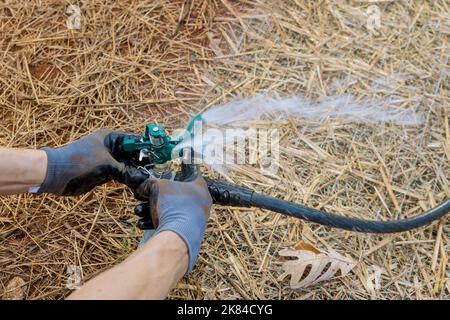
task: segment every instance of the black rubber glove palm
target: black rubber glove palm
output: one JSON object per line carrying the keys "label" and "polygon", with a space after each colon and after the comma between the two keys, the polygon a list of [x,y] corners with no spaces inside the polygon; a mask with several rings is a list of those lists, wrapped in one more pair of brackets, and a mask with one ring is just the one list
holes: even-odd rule
{"label": "black rubber glove palm", "polygon": [[133,135],[125,133],[114,132],[107,129],[100,129],[65,146],[58,148],[42,148],[47,153],[48,161],[46,178],[37,193],[50,193],[58,195],[71,196],[79,195],[89,191],[95,187],[105,183],[113,179],[128,186],[133,190],[148,177],[134,166],[127,164],[126,158],[121,146],[124,139],[129,137],[133,137]]}

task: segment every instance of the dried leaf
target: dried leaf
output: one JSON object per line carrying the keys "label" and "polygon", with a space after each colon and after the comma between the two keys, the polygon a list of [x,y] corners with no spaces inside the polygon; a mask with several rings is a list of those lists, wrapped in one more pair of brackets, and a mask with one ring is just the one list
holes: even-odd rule
{"label": "dried leaf", "polygon": [[[293,257],[297,259],[287,261],[283,263],[282,268],[285,272],[277,279],[280,281],[289,275],[291,276],[290,285],[292,289],[299,289],[314,285],[322,281],[328,280],[334,277],[339,270],[342,276],[344,276],[350,272],[357,263],[351,259],[347,258],[332,250],[328,253],[319,250],[310,244],[304,242],[300,242],[293,247],[295,248],[289,248],[280,250],[279,254],[284,257]],[[305,274],[305,272],[309,267],[309,272]]]}
{"label": "dried leaf", "polygon": [[26,285],[25,281],[21,278],[17,276],[10,281],[6,287],[2,298],[5,300],[23,300],[25,297]]}

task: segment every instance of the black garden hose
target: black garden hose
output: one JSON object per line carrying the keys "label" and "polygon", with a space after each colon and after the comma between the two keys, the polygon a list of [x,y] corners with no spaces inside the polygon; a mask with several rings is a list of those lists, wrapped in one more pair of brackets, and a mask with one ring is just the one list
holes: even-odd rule
{"label": "black garden hose", "polygon": [[429,224],[433,221],[437,220],[450,212],[450,199],[448,199],[438,206],[428,211],[414,217],[405,219],[390,221],[381,221],[365,220],[346,217],[310,208],[258,193],[252,190],[221,181],[204,178],[207,182],[209,191],[214,203],[227,206],[246,207],[255,207],[265,209],[284,214],[304,220],[313,222],[327,226],[338,228],[350,231],[366,233],[394,233],[406,231],[421,227]]}

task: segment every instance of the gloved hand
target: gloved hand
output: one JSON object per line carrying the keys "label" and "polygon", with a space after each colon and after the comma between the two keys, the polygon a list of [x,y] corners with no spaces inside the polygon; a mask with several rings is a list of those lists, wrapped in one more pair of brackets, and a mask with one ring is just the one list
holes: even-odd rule
{"label": "gloved hand", "polygon": [[148,177],[135,167],[122,162],[126,159],[124,152],[121,147],[122,141],[132,135],[124,133],[114,132],[107,129],[100,129],[65,146],[58,148],[51,148],[47,147],[42,149],[47,153],[48,162],[46,178],[37,193],[50,193],[58,195],[70,196],[79,195],[89,191],[95,187],[113,179],[117,181],[125,184],[134,190],[138,186]]}
{"label": "gloved hand", "polygon": [[204,235],[207,221],[209,217],[212,204],[212,200],[205,181],[199,172],[197,166],[183,163],[181,171],[176,177],[175,181],[164,179],[160,179],[150,178],[137,188],[136,198],[141,199],[147,198],[149,202],[137,206],[136,211],[150,210],[153,225],[157,228],[155,234],[169,230],[174,232],[182,238],[188,248],[189,258],[189,263],[187,273],[191,272],[195,264]]}

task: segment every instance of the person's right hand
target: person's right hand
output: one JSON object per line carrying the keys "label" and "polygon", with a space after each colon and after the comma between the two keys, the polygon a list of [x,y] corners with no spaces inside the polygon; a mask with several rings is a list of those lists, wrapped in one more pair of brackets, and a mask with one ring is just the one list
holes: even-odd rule
{"label": "person's right hand", "polygon": [[189,257],[189,263],[187,273],[191,272],[195,264],[202,240],[204,236],[207,220],[210,214],[210,210],[212,205],[212,200],[205,181],[199,172],[197,166],[183,163],[181,173],[176,177],[176,181],[161,179],[149,178],[137,188],[136,197],[140,199],[148,199],[148,204],[142,204],[138,206],[137,211],[141,210],[150,210],[153,224],[156,228],[156,234],[165,231],[171,231],[177,234],[185,243],[188,249]]}

